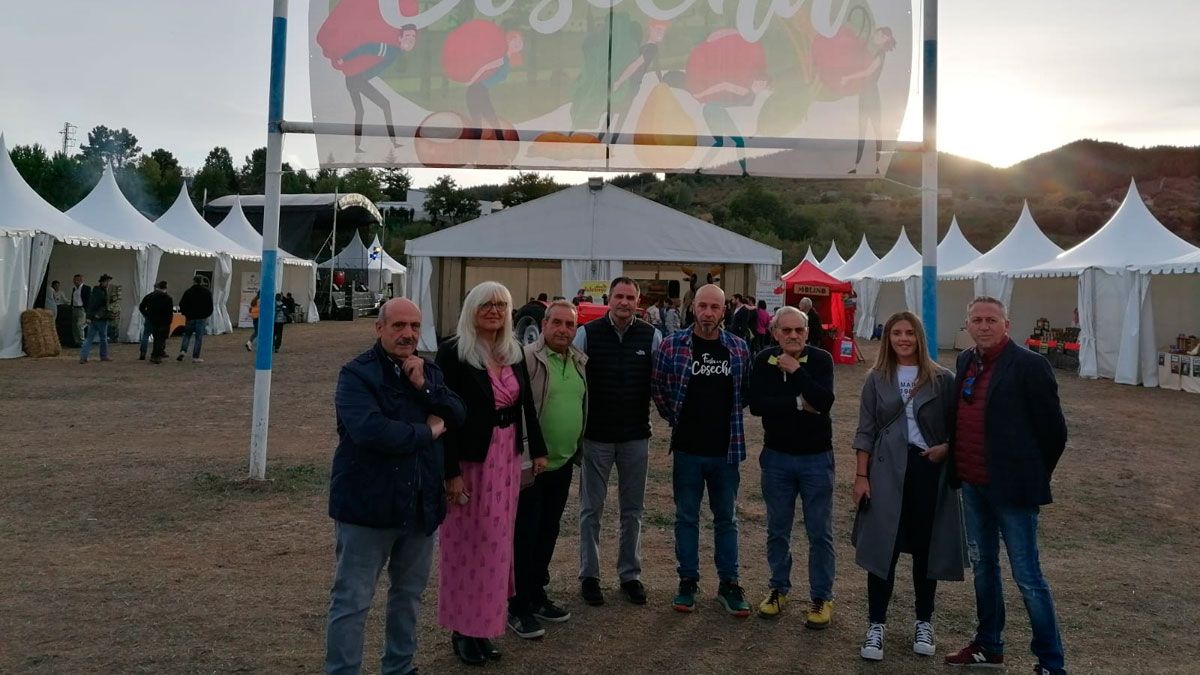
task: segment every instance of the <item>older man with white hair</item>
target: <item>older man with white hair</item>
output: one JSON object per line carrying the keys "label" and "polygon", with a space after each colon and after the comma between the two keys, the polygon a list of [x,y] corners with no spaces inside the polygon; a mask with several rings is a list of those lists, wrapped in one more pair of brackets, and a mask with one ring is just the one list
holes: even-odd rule
{"label": "older man with white hair", "polygon": [[812,299],[808,297],[802,297],[798,304],[799,310],[806,315],[807,336],[806,340],[808,344],[814,347],[820,347],[824,332],[821,321],[821,317],[815,308]]}

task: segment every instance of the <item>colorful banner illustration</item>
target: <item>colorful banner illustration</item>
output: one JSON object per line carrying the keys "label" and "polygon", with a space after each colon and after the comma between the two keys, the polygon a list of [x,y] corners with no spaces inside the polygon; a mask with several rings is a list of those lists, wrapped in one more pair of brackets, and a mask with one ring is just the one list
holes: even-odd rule
{"label": "colorful banner illustration", "polygon": [[325,0],[312,0],[310,7],[310,79],[314,126],[323,167],[378,166],[695,172],[803,177],[870,176],[885,172],[913,89],[914,17],[911,0]]}

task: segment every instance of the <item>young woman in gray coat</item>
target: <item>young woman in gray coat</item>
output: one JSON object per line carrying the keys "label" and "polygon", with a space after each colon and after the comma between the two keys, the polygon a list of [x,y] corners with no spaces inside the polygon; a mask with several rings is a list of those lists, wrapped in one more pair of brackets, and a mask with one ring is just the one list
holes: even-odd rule
{"label": "young woman in gray coat", "polygon": [[860,653],[865,660],[882,660],[887,608],[891,598],[897,559],[901,551],[912,554],[916,620],[912,647],[915,653],[928,656],[936,653],[932,621],[937,580],[961,580],[967,560],[959,493],[948,484],[947,467],[949,428],[953,421],[954,374],[931,359],[922,324],[916,316],[907,311],[894,314],[885,324],[879,355],[862,388],[859,424],[853,445],[858,459],[852,498],[858,506],[853,532],[857,564],[868,572],[869,628]]}

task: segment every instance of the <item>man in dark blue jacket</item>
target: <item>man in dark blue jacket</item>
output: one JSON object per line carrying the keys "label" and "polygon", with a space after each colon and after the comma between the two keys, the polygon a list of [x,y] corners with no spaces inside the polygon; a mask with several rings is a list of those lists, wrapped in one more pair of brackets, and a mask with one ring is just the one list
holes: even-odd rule
{"label": "man in dark blue jacket", "polygon": [[380,572],[386,563],[390,579],[381,673],[415,674],[416,625],[420,601],[431,568],[434,534],[446,514],[441,437],[448,426],[462,425],[466,411],[459,397],[445,386],[441,369],[415,354],[421,327],[421,310],[408,299],[393,299],[382,307],[375,326],[378,339],[372,348],[343,366],[338,381],[335,400],[339,441],[332,464],[329,511],[336,524],[336,567],[327,626],[326,673],[358,673],[362,662],[364,624]]}
{"label": "man in dark blue jacket", "polygon": [[1012,572],[1031,622],[1031,648],[1038,660],[1035,671],[1039,675],[1065,674],[1063,645],[1050,588],[1043,575],[1039,561],[1038,524],[1040,507],[1052,502],[1050,479],[1065,449],[1068,433],[1052,369],[1045,358],[1013,342],[1008,335],[1010,324],[1003,302],[983,295],[970,302],[967,329],[976,345],[960,354],[957,362],[955,419],[951,427],[954,477],[961,485],[968,547],[974,575],[977,617],[976,633],[969,645],[945,658],[947,665],[1003,667],[1005,613],[999,559],[1000,541],[1004,542]]}

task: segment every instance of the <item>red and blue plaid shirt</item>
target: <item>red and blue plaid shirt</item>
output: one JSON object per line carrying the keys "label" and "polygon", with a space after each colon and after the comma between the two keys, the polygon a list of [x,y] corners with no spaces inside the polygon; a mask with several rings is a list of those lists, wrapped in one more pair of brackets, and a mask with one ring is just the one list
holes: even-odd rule
{"label": "red and blue plaid shirt", "polygon": [[[674,333],[663,339],[656,354],[651,383],[651,397],[660,415],[674,428],[684,403],[691,374],[689,366],[692,360],[692,342],[693,330],[689,328]],[[729,463],[737,464],[746,459],[745,436],[742,411],[748,400],[748,394],[751,357],[746,341],[723,330],[719,334],[720,343],[730,351],[732,381],[735,383],[730,422],[731,434],[727,456]]]}

